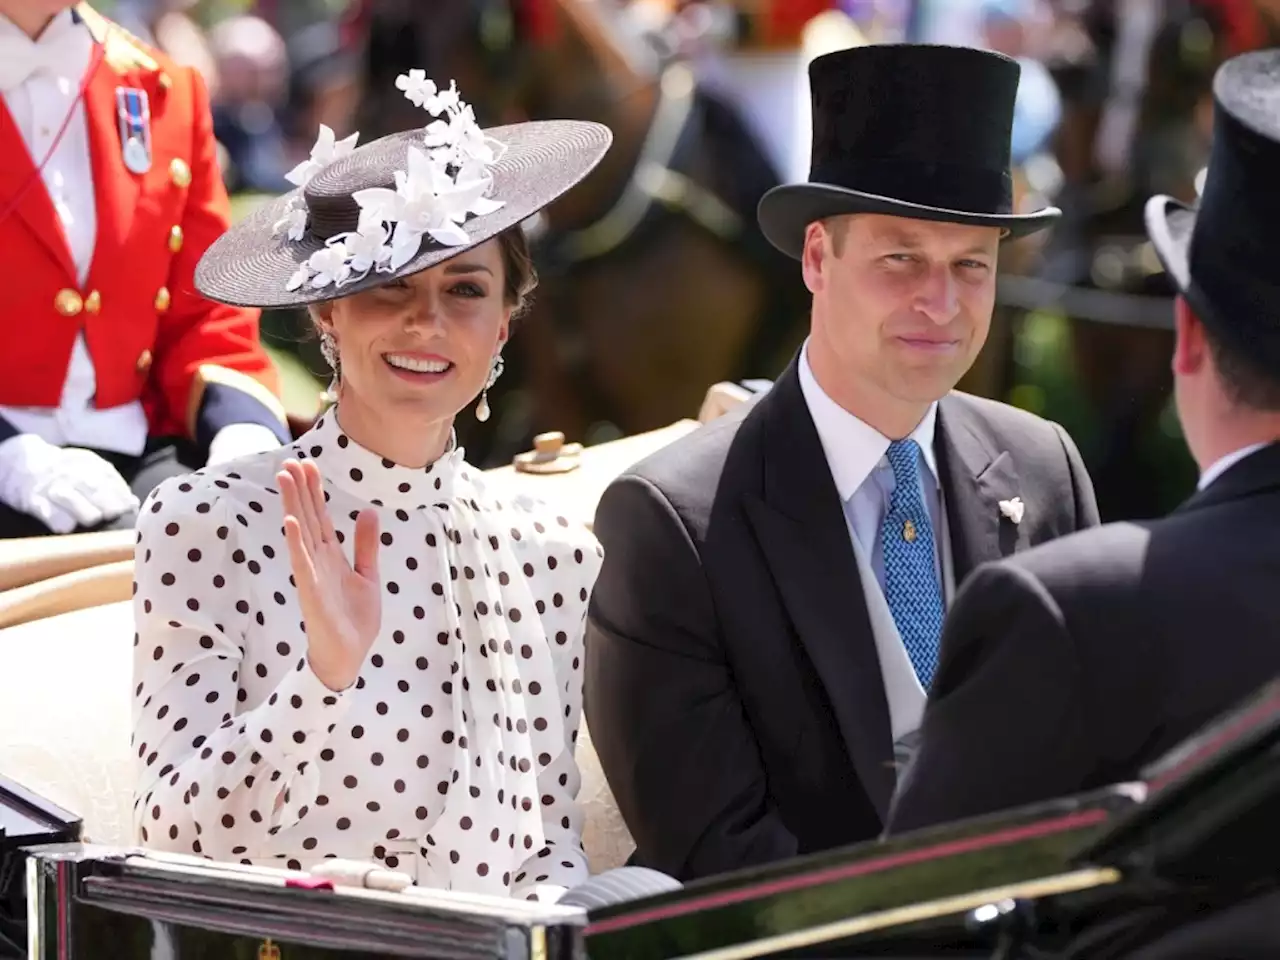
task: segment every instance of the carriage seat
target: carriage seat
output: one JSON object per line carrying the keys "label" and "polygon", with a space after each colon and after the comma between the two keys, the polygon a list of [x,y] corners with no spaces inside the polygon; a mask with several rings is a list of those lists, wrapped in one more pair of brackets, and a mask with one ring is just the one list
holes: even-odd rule
{"label": "carriage seat", "polygon": [[[131,601],[123,600],[38,619],[0,631],[0,773],[82,818],[86,838],[109,845],[134,843],[131,813],[134,754],[130,748],[133,622]],[[582,778],[579,800],[584,812],[584,844],[594,873],[624,864],[634,847],[606,782],[584,723],[575,752]]]}

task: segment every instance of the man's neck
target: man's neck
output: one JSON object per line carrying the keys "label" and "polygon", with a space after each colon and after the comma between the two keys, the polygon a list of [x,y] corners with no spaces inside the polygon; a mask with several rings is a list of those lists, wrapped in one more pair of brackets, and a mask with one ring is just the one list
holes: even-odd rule
{"label": "man's neck", "polygon": [[919,403],[904,402],[881,391],[873,384],[856,381],[826,362],[827,351],[812,349],[811,342],[806,348],[806,357],[819,387],[840,407],[891,440],[897,440],[909,436],[924,419],[930,408],[931,402]]}
{"label": "man's neck", "polygon": [[1214,464],[1236,452],[1253,446],[1280,442],[1280,414],[1268,413],[1258,413],[1219,420],[1209,432],[1210,436],[1196,453],[1196,459],[1202,474],[1209,470]]}
{"label": "man's neck", "polygon": [[24,0],[0,0],[0,17],[4,17],[25,33],[34,41],[38,39],[55,17],[41,11],[31,10]]}

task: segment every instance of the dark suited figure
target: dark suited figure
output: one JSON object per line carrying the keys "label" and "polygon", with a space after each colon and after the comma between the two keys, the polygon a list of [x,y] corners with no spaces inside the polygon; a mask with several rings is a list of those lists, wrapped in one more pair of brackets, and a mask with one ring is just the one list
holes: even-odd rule
{"label": "dark suited figure", "polygon": [[1198,492],[1165,519],[1103,526],[985,567],[969,580],[948,616],[937,679],[920,733],[919,748],[894,804],[890,829],[899,832],[1136,778],[1142,768],[1280,672],[1280,608],[1274,597],[1280,581],[1280,421],[1280,196],[1274,179],[1280,167],[1280,51],[1270,50],[1228,60],[1215,77],[1214,148],[1198,212],[1157,196],[1146,207],[1147,230],[1180,295],[1175,302],[1176,343],[1173,361],[1178,409],[1189,449],[1202,471]]}
{"label": "dark suited figure", "polygon": [[631,469],[608,488],[598,507],[594,528],[607,554],[589,611],[585,705],[594,745],[638,849],[635,861],[686,880],[855,842],[880,834],[895,782],[895,744],[917,727],[934,667],[945,604],[976,565],[1098,522],[1093,490],[1073,443],[1059,427],[1009,406],[952,392],[982,347],[992,317],[999,238],[1045,228],[1059,212],[1011,213],[1008,159],[1018,65],[1003,56],[963,48],[877,45],[826,55],[811,64],[815,138],[810,182],[776,188],[760,203],[760,224],[772,243],[799,261],[813,300],[810,338],[768,393],[749,408],[723,417]]}

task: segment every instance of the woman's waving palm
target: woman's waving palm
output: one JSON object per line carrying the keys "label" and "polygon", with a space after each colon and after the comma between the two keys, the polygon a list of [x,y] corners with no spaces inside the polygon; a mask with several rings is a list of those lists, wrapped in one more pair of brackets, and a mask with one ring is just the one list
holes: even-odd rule
{"label": "woman's waving palm", "polygon": [[277,477],[284,507],[284,528],[308,641],[308,658],[317,677],[332,690],[341,691],[354,683],[380,628],[382,610],[381,587],[378,571],[379,527],[376,512],[367,508],[357,517],[353,547],[354,565],[347,560],[329,516],[319,469],[313,462],[289,460]]}

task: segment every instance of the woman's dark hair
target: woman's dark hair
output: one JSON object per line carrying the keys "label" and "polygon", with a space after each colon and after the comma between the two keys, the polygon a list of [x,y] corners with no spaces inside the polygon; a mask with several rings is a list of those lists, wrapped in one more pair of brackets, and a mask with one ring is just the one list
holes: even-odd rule
{"label": "woman's dark hair", "polygon": [[527,308],[529,297],[537,285],[538,280],[525,233],[520,225],[508,229],[497,236],[504,269],[504,301],[512,308],[512,320],[522,315]]}

